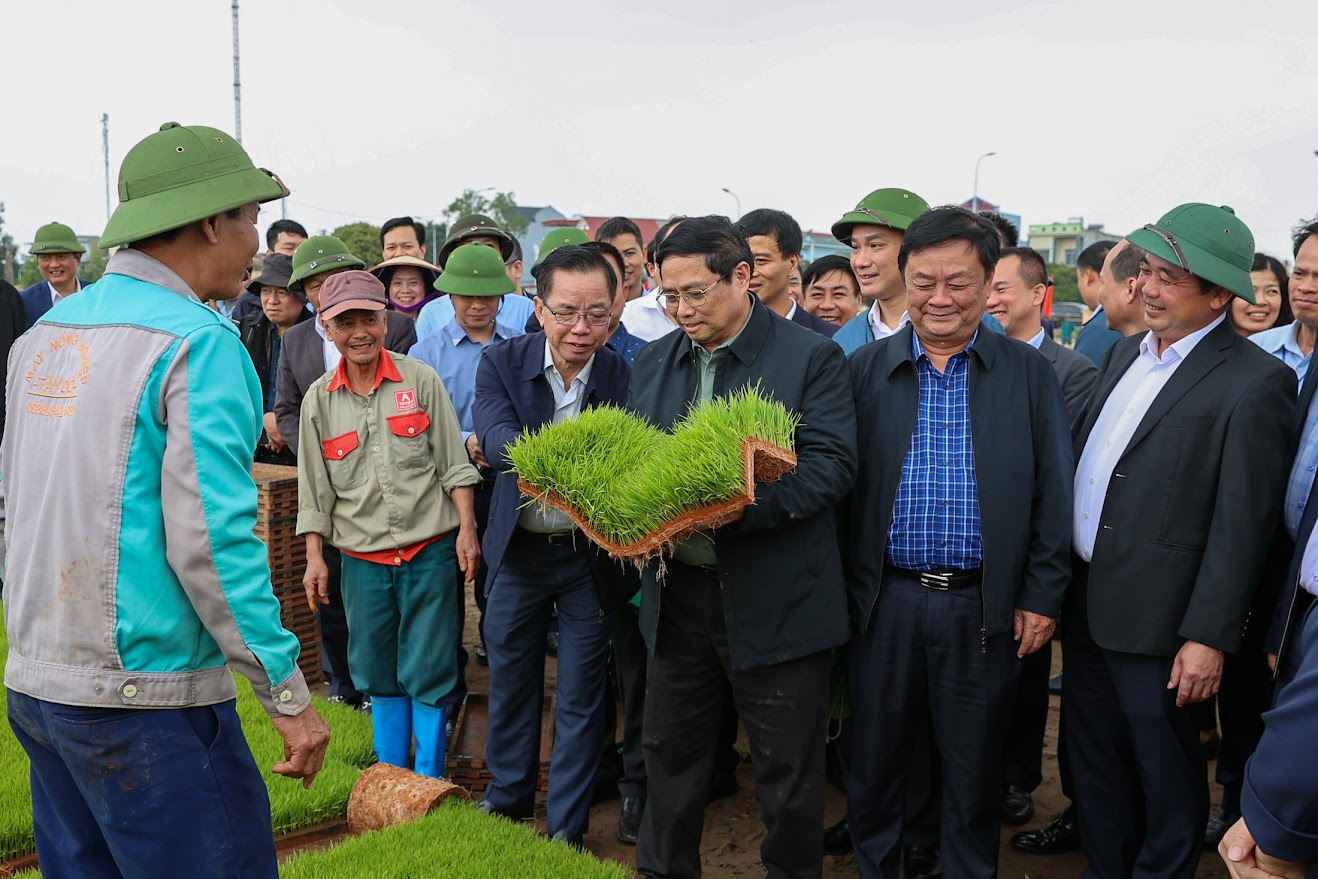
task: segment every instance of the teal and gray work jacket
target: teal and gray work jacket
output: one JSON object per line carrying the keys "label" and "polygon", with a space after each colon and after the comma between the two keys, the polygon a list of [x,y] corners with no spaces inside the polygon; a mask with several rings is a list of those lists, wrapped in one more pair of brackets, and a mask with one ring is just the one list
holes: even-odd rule
{"label": "teal and gray work jacket", "polygon": [[10,643],[4,681],[7,687],[39,699],[68,705],[127,708],[170,708],[219,703],[236,697],[231,667],[249,679],[270,716],[298,714],[309,704],[309,692],[296,663],[300,644],[281,624],[262,542],[254,534],[257,498],[250,471],[263,411],[259,381],[233,323],[205,306],[174,271],[141,252],[126,249],[114,254],[101,281],[56,304],[10,350],[5,434],[0,449],[0,499],[8,561],[4,577],[5,624]]}

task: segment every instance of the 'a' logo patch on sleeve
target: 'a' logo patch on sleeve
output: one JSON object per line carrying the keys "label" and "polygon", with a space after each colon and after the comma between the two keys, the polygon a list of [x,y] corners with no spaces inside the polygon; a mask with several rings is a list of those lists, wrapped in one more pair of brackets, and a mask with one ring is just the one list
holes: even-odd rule
{"label": "'a' logo patch on sleeve", "polygon": [[416,391],[415,388],[394,392],[398,412],[403,413],[415,411],[418,407]]}

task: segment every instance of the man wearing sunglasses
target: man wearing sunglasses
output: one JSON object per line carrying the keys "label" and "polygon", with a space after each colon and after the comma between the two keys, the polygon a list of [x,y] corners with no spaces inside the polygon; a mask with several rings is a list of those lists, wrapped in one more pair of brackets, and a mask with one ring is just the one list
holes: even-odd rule
{"label": "man wearing sunglasses", "polygon": [[650,651],[643,738],[649,793],[637,848],[637,871],[651,877],[695,877],[701,874],[700,841],[714,766],[727,681],[749,737],[757,791],[768,830],[760,851],[769,876],[819,877],[823,857],[824,751],[831,649],[847,641],[849,626],[834,512],[855,476],[855,417],[844,355],[828,338],[773,313],[749,292],[753,258],[746,241],[725,217],[684,219],[657,248],[664,304],[681,330],[645,345],[635,357],[630,406],[660,428],[670,428],[692,405],[756,385],[802,419],[795,438],[798,466],[775,483],[756,486],[756,501],[737,522],[680,541],[661,578],[657,563],[643,569],[640,626]]}
{"label": "man wearing sunglasses", "polygon": [[486,760],[493,777],[480,808],[520,821],[532,817],[539,766],[541,709],[546,635],[551,610],[558,610],[559,637],[554,738],[547,806],[547,830],[551,837],[580,848],[585,834],[604,733],[603,705],[611,614],[617,599],[616,570],[604,554],[579,533],[566,515],[540,504],[530,504],[518,489],[506,448],[529,430],[575,418],[586,408],[626,402],[629,369],[623,357],[605,346],[618,277],[601,252],[574,244],[556,248],[534,270],[539,292],[534,304],[542,331],[511,338],[486,349],[477,368],[472,418],[478,445],[496,476],[483,549],[488,565],[485,628],[490,680]]}
{"label": "man wearing sunglasses", "polygon": [[1282,510],[1288,475],[1286,454],[1258,455],[1258,449],[1292,449],[1297,380],[1292,369],[1237,334],[1226,316],[1234,295],[1252,302],[1253,235],[1230,208],[1193,203],[1180,206],[1125,239],[1145,251],[1136,281],[1149,331],[1119,340],[1109,354],[1075,438],[1076,456],[1072,580],[1062,618],[1065,675],[1062,696],[1081,843],[1093,876],[1193,877],[1198,864],[1209,810],[1206,763],[1195,715],[1184,708],[1217,693],[1226,652],[1236,652],[1268,559],[1270,540]]}

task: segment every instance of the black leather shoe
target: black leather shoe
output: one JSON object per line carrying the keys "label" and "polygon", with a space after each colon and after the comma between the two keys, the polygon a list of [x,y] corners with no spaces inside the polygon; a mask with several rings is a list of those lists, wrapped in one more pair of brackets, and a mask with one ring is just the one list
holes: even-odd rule
{"label": "black leather shoe", "polygon": [[638,797],[623,797],[616,831],[617,839],[624,844],[635,845],[637,841],[645,805],[645,800]]}
{"label": "black leather shoe", "polygon": [[853,844],[850,836],[848,819],[844,816],[840,821],[833,825],[824,829],[823,834],[824,850],[826,854],[835,855],[841,855],[849,853],[853,850]]}
{"label": "black leather shoe", "polygon": [[1060,695],[1062,691],[1063,673],[1059,671],[1055,674],[1051,675],[1048,680],[1048,689],[1050,693]]}
{"label": "black leather shoe", "polygon": [[1240,814],[1231,814],[1224,812],[1218,812],[1207,824],[1203,845],[1203,851],[1208,852],[1215,851],[1225,834],[1240,818]]}
{"label": "black leather shoe", "polygon": [[1011,838],[1010,842],[1015,848],[1029,853],[1050,855],[1070,852],[1080,849],[1080,836],[1075,820],[1074,806],[1070,806],[1045,827],[1016,833]]}
{"label": "black leather shoe", "polygon": [[475,659],[478,665],[487,667],[489,664],[488,654],[487,649],[483,641],[475,648]]}
{"label": "black leather shoe", "polygon": [[1019,826],[1028,822],[1034,817],[1035,809],[1031,794],[1012,785],[1008,785],[1004,792],[1002,802],[1002,822],[1012,826]]}
{"label": "black leather shoe", "polygon": [[903,848],[903,855],[906,879],[934,879],[943,875],[939,850],[934,847],[908,846]]}
{"label": "black leather shoe", "polygon": [[551,836],[551,841],[565,844],[579,851],[585,851],[583,835],[578,833],[571,833],[561,830]]}
{"label": "black leather shoe", "polygon": [[547,634],[546,643],[546,654],[551,657],[557,657],[559,645],[559,632],[554,631]]}

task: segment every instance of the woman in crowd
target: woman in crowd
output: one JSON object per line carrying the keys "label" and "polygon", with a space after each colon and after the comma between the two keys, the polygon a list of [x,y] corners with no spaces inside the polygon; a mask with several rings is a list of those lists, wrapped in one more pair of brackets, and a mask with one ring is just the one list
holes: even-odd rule
{"label": "woman in crowd", "polygon": [[1288,272],[1280,261],[1273,257],[1256,252],[1250,274],[1256,302],[1251,304],[1240,298],[1235,299],[1230,310],[1231,319],[1238,333],[1246,337],[1275,327],[1288,325],[1293,321],[1288,292]]}
{"label": "woman in crowd", "polygon": [[434,286],[441,271],[438,267],[424,260],[410,256],[398,256],[378,264],[371,271],[386,287],[390,309],[407,315],[415,320],[424,306],[439,295]]}

